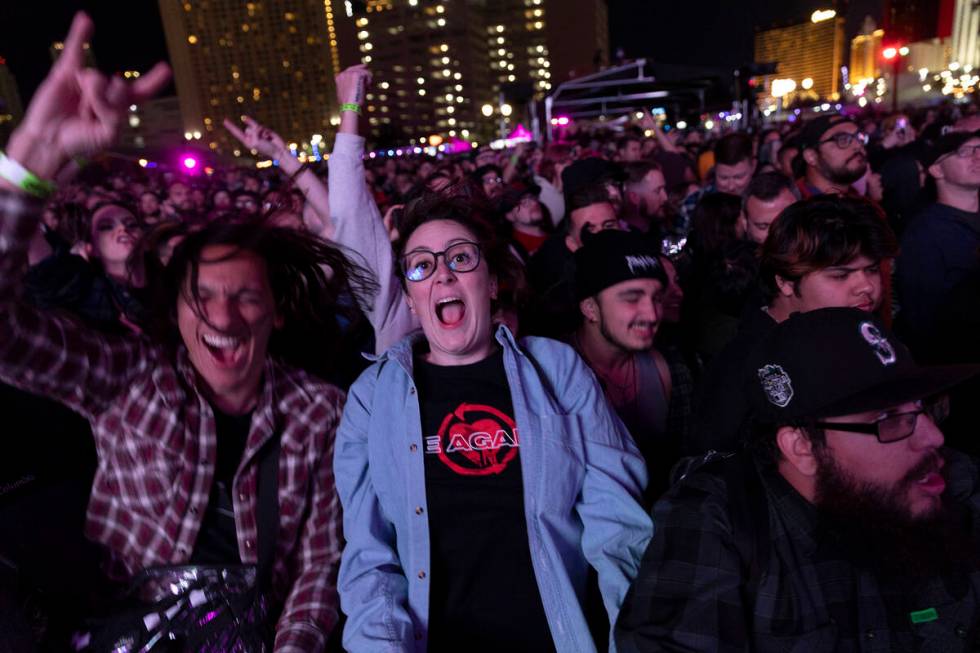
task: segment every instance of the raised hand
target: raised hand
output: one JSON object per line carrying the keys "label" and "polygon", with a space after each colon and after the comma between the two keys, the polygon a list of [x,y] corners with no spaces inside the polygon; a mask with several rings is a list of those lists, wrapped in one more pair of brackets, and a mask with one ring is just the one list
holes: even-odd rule
{"label": "raised hand", "polygon": [[248,116],[243,116],[242,119],[246,126],[244,130],[227,118],[223,121],[224,127],[239,141],[247,148],[256,150],[260,154],[270,159],[281,159],[290,154],[285,143],[279,134]]}
{"label": "raised hand", "polygon": [[359,64],[347,68],[339,73],[335,78],[337,97],[339,104],[351,103],[363,105],[367,87],[371,84],[372,75],[365,64]]}
{"label": "raised hand", "polygon": [[130,84],[117,77],[108,78],[96,70],[83,68],[84,44],[90,40],[94,31],[94,24],[86,14],[80,12],[75,15],[61,54],[31,100],[21,124],[11,136],[8,146],[8,154],[36,175],[50,180],[71,157],[97,154],[114,143],[129,106],[149,99],[166,85],[170,77],[170,67],[162,61]]}

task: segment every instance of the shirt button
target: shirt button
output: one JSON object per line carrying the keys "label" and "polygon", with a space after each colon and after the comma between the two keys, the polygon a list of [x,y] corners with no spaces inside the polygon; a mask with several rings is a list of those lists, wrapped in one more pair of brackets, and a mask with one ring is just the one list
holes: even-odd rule
{"label": "shirt button", "polygon": [[869,640],[873,640],[876,636],[874,630],[868,629],[865,633],[865,638]]}
{"label": "shirt button", "polygon": [[245,502],[247,498],[246,494],[243,492],[239,494],[239,497],[240,501]]}
{"label": "shirt button", "polygon": [[416,392],[416,391],[415,387],[411,387],[410,390],[410,394],[414,395]]}
{"label": "shirt button", "polygon": [[963,638],[967,637],[968,632],[967,628],[962,625],[958,625],[955,629],[955,633],[958,637]]}
{"label": "shirt button", "polygon": [[417,445],[413,443],[413,444],[410,445],[410,452],[414,452],[413,453],[417,451]]}
{"label": "shirt button", "polygon": [[418,574],[418,578],[421,580],[425,578],[426,576],[426,575],[425,571],[419,571]]}
{"label": "shirt button", "polygon": [[419,515],[423,514],[424,511],[422,507],[421,506],[417,506],[419,507],[416,507],[415,512],[418,516]]}
{"label": "shirt button", "polygon": [[253,542],[250,540],[246,540],[245,542],[245,546],[247,549],[251,549],[253,545]]}

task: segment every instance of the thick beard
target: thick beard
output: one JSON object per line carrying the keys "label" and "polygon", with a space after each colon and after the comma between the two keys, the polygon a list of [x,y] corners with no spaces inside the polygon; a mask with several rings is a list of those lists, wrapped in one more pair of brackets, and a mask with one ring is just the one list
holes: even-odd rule
{"label": "thick beard", "polygon": [[962,512],[944,501],[940,508],[926,515],[918,516],[912,514],[905,503],[905,498],[916,479],[937,466],[936,455],[929,457],[911,471],[891,489],[859,481],[839,467],[826,447],[821,447],[816,454],[818,465],[815,502],[818,515],[818,541],[841,553],[846,560],[885,579],[900,577],[912,580],[955,574],[980,568],[980,545],[970,533]]}
{"label": "thick beard", "polygon": [[840,167],[832,168],[826,161],[821,158],[821,171],[825,177],[833,183],[839,185],[849,185],[861,179],[867,171],[867,160],[865,157],[865,167],[857,171],[846,168],[850,158]]}

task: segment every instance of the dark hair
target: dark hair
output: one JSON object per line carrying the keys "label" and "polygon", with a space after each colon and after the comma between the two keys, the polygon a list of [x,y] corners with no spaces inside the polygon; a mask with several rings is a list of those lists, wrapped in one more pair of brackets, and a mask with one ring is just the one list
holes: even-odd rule
{"label": "dark hair", "polygon": [[479,167],[472,173],[472,178],[478,182],[482,182],[482,178],[485,174],[493,172],[499,176],[503,175],[500,167],[494,164],[486,164]]}
{"label": "dark hair", "polygon": [[262,202],[260,196],[256,193],[251,191],[241,190],[237,190],[232,195],[232,203],[235,204],[239,198],[244,197],[250,198],[255,202],[257,206],[262,207]]}
{"label": "dark hair", "polygon": [[862,255],[874,261],[897,256],[898,245],[895,235],[877,208],[867,200],[829,195],[822,195],[795,203],[784,210],[770,228],[769,234],[761,249],[760,260],[760,280],[770,301],[778,295],[777,276],[798,285],[803,276],[817,270],[847,263]]}
{"label": "dark hair", "polygon": [[117,207],[122,209],[129,213],[137,222],[142,227],[142,221],[140,217],[140,213],[136,207],[127,202],[120,200],[103,200],[94,205],[87,212],[82,214],[82,230],[81,234],[83,242],[92,242],[92,232],[94,217],[97,212],[106,207],[111,206]]}
{"label": "dark hair", "polygon": [[642,183],[646,176],[652,171],[662,171],[661,165],[653,161],[637,161],[625,164],[626,179],[626,183],[631,185]]}
{"label": "dark hair", "polygon": [[742,201],[740,197],[726,193],[715,192],[704,195],[695,207],[692,217],[692,244],[698,251],[699,256],[711,256],[720,251],[724,245],[737,240],[736,228],[738,219],[740,215]]}
{"label": "dark hair", "polygon": [[556,183],[555,173],[557,164],[567,159],[570,159],[572,154],[572,146],[566,143],[550,143],[544,150],[541,161],[539,165],[539,175],[550,182]]}
{"label": "dark hair", "polygon": [[253,253],[264,261],[277,310],[283,321],[283,328],[274,331],[269,344],[269,354],[323,378],[330,378],[332,361],[345,349],[338,318],[352,324],[363,319],[356,305],[370,302],[378,286],[368,271],[353,263],[341,249],[307,232],[273,226],[260,217],[229,215],[187,231],[185,239],[176,246],[168,263],[161,272],[147,279],[151,314],[143,330],[168,346],[175,347],[181,339],[176,323],[177,301],[181,294],[191,306],[200,306],[197,283],[203,252],[208,246],[223,245],[233,246],[223,261],[243,252]]}
{"label": "dark hair", "polygon": [[715,163],[733,166],[743,161],[752,159],[753,155],[753,145],[751,137],[747,133],[738,132],[729,134],[721,138],[714,146]]}
{"label": "dark hair", "polygon": [[462,197],[429,192],[405,205],[398,238],[392,245],[403,289],[407,288],[407,282],[401,270],[401,260],[408,242],[414,232],[424,224],[435,221],[451,221],[461,226],[471,233],[480,247],[482,257],[491,273],[497,277],[499,287],[508,289],[518,297],[526,284],[523,267],[508,247],[507,242],[499,237],[497,230],[492,223],[474,210],[470,202]]}
{"label": "dark hair", "polygon": [[617,149],[620,150],[625,149],[630,142],[636,142],[642,145],[643,139],[635,134],[627,134],[620,138],[617,144]]}
{"label": "dark hair", "polygon": [[574,211],[596,204],[610,202],[609,193],[606,187],[606,182],[595,182],[582,187],[577,190],[568,197],[568,201],[566,214],[569,215]]}
{"label": "dark hair", "polygon": [[765,201],[771,201],[784,191],[793,192],[793,187],[790,181],[786,176],[779,172],[763,172],[754,176],[750,182],[747,188],[744,196],[746,201],[750,196]]}
{"label": "dark hair", "polygon": [[812,444],[815,450],[823,449],[826,445],[826,431],[813,425],[813,420],[808,420],[795,424],[789,424],[781,425],[751,417],[743,428],[744,441],[748,449],[755,454],[764,463],[773,465],[778,463],[783,457],[778,445],[777,436],[779,429],[783,426],[790,426],[800,428]]}

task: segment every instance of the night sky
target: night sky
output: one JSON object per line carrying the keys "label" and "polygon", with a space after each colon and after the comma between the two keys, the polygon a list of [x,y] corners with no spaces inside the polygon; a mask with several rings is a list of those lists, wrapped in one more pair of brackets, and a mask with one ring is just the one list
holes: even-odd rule
{"label": "night sky", "polygon": [[[659,63],[684,64],[733,68],[752,59],[753,26],[806,19],[813,10],[830,6],[830,0],[797,0],[778,2],[767,0],[610,0],[610,44],[612,49],[622,48],[628,58],[647,57]],[[52,42],[63,39],[74,11],[84,8],[94,18],[96,25],[94,44],[97,62],[103,71],[112,72],[129,69],[146,70],[156,61],[168,57],[156,0],[128,0],[124,2],[89,0],[0,0],[0,56],[5,57],[18,82],[24,104],[44,76],[50,64],[48,49]],[[850,0],[848,12],[848,38],[855,33],[866,13],[878,18],[880,0]]]}

